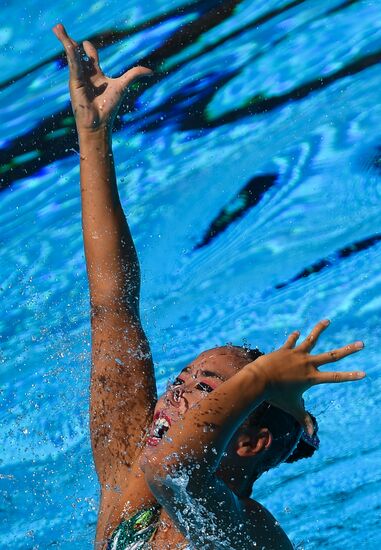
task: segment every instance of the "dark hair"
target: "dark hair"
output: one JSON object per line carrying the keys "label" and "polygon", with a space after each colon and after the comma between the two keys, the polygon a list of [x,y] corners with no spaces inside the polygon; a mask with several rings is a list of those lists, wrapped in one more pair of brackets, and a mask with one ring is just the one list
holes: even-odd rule
{"label": "dark hair", "polygon": [[[311,457],[317,449],[302,437],[301,438],[302,430],[300,425],[291,415],[280,409],[264,401],[250,416],[248,420],[248,425],[260,424],[260,427],[267,427],[271,432],[274,438],[273,445],[279,446],[279,462],[293,463],[301,459]],[[251,362],[265,354],[257,348],[252,349],[246,346],[238,348],[243,351]],[[316,436],[319,428],[316,418],[310,413],[314,426],[314,435]]]}
{"label": "dark hair", "polygon": [[243,350],[246,355],[250,360],[251,363],[261,356],[265,354],[262,352],[257,348],[251,349],[253,348],[246,347],[242,347],[239,349]]}
{"label": "dark hair", "polygon": [[[287,463],[292,463],[301,459],[310,457],[314,454],[317,449],[302,438],[301,438],[298,443],[296,447],[289,457],[284,461]],[[315,417],[309,412],[309,414],[313,421],[314,427],[314,435],[316,436],[319,429],[317,421]]]}
{"label": "dark hair", "polygon": [[247,427],[268,428],[271,433],[273,438],[271,446],[273,453],[277,458],[276,465],[287,460],[298,444],[303,430],[301,426],[294,417],[281,409],[265,401],[264,400],[253,412],[247,419]]}

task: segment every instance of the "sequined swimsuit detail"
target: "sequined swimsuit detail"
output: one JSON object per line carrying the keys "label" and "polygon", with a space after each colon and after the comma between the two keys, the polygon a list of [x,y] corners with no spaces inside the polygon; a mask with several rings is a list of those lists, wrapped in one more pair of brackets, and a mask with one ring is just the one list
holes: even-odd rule
{"label": "sequined swimsuit detail", "polygon": [[123,519],[115,529],[108,543],[107,550],[137,550],[147,548],[147,544],[153,539],[158,527],[160,512],[160,506],[152,506],[152,507],[140,510],[128,519]]}

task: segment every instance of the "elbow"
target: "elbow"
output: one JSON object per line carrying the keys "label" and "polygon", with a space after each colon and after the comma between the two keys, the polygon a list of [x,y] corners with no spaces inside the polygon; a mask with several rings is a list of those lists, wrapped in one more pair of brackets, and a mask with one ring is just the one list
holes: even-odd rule
{"label": "elbow", "polygon": [[156,486],[163,485],[163,481],[165,477],[162,469],[158,468],[147,462],[141,468],[144,473],[145,480],[148,486],[152,490]]}
{"label": "elbow", "polygon": [[168,473],[166,473],[162,466],[158,467],[148,462],[142,467],[144,474],[145,481],[149,489],[158,501],[163,505],[167,502],[170,498],[172,494],[171,486],[176,485],[176,481],[174,481],[174,477]]}
{"label": "elbow", "polygon": [[189,490],[189,485],[191,477],[185,470],[171,468],[167,471],[165,467],[158,467],[146,464],[144,473],[146,483],[149,489],[161,505],[164,506],[173,505],[174,502],[179,502],[183,501]]}
{"label": "elbow", "polygon": [[180,469],[180,465],[176,462],[171,462],[167,460],[160,460],[157,456],[152,459],[146,459],[140,463],[140,469],[144,474],[147,484],[151,484],[156,481],[162,483],[167,476],[176,475]]}
{"label": "elbow", "polygon": [[155,449],[155,454],[145,456],[140,463],[140,469],[144,474],[147,485],[152,487],[153,485],[168,486],[172,485],[173,481],[185,487],[189,484],[192,485],[211,477],[213,473],[210,462],[204,457],[200,458],[188,447],[184,448],[184,444],[177,444],[173,440],[169,446],[164,440],[161,445]]}
{"label": "elbow", "polygon": [[145,475],[151,479],[156,476],[159,479],[166,477],[166,475],[173,473],[174,474],[188,466],[186,463],[179,447],[173,444],[172,440],[168,442],[164,439],[159,446],[155,448],[155,452],[144,454],[143,455],[139,463],[140,469]]}
{"label": "elbow", "polygon": [[154,487],[162,487],[166,485],[171,485],[174,480],[189,478],[193,469],[190,465],[183,462],[178,458],[177,453],[172,453],[174,454],[163,456],[155,455],[154,457],[146,458],[140,464],[140,469],[144,474],[146,483],[151,489]]}
{"label": "elbow", "polygon": [[162,461],[164,462],[148,460],[141,465],[141,469],[144,473],[146,483],[154,495],[157,497],[169,491],[177,493],[180,491],[191,492],[201,484],[207,483],[210,479],[215,477],[211,473],[209,468],[200,467],[200,464],[190,463],[192,464],[182,462],[179,460],[173,459]]}

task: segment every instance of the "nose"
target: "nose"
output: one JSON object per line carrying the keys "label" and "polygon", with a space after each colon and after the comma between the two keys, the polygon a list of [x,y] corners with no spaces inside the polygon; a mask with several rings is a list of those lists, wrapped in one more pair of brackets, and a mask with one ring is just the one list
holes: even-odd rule
{"label": "nose", "polygon": [[170,405],[175,408],[178,409],[181,414],[184,414],[188,408],[188,402],[185,396],[185,388],[182,386],[176,386],[178,387],[171,388],[167,393],[165,398],[167,405]]}
{"label": "nose", "polygon": [[175,387],[173,393],[173,398],[175,402],[180,402],[180,400],[184,392],[185,391],[181,388],[179,387]]}

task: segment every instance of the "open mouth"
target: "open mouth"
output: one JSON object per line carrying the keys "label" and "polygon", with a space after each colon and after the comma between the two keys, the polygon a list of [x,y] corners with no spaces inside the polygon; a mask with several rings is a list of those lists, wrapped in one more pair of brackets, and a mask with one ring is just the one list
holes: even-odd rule
{"label": "open mouth", "polygon": [[162,412],[159,412],[154,415],[154,421],[149,435],[147,438],[146,443],[151,446],[155,446],[159,444],[160,441],[171,426],[171,421],[169,417]]}

